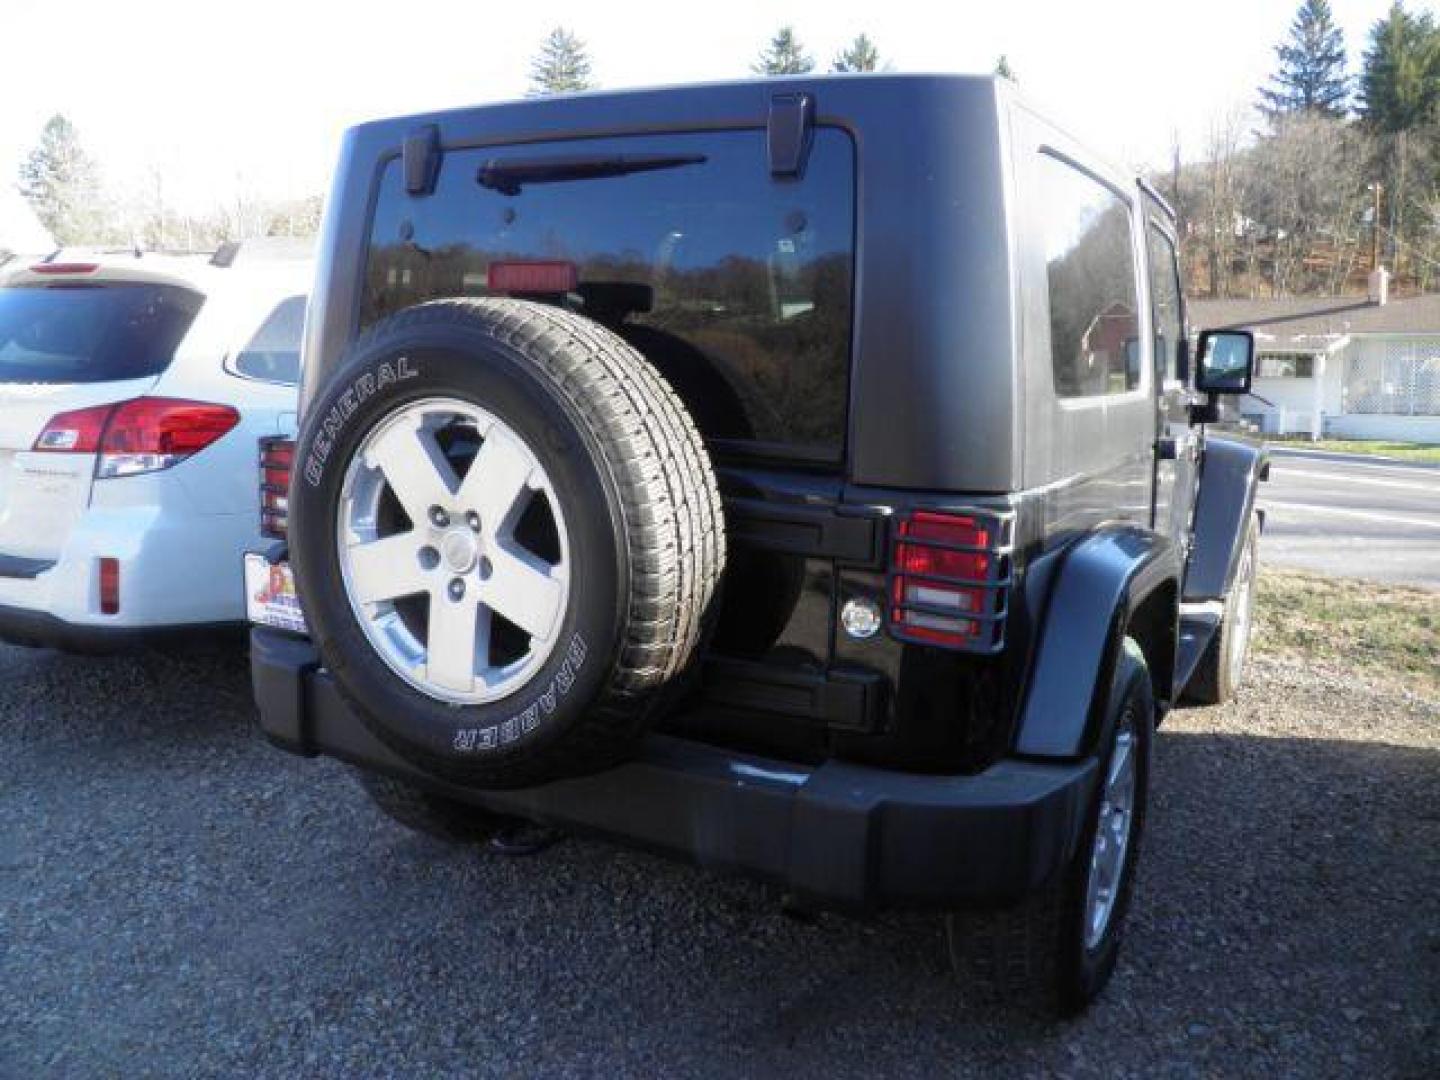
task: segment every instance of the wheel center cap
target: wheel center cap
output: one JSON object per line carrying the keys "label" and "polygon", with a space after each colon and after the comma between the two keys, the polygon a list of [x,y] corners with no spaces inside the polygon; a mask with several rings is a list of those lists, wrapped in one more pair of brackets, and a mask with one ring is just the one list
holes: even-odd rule
{"label": "wheel center cap", "polygon": [[448,570],[456,574],[465,574],[475,567],[479,553],[479,544],[475,535],[468,528],[451,530],[442,537],[440,544],[440,552]]}

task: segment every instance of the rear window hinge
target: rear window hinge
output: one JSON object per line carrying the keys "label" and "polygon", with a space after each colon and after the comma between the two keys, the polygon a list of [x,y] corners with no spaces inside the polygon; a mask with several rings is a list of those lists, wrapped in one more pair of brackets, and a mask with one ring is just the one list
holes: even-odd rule
{"label": "rear window hinge", "polygon": [[406,192],[412,196],[431,195],[435,189],[441,158],[441,153],[438,127],[432,124],[418,127],[410,131],[405,138],[402,151]]}
{"label": "rear window hinge", "polygon": [[774,178],[802,178],[813,134],[815,103],[813,95],[802,92],[774,94],[771,99],[767,128],[767,143],[770,173]]}

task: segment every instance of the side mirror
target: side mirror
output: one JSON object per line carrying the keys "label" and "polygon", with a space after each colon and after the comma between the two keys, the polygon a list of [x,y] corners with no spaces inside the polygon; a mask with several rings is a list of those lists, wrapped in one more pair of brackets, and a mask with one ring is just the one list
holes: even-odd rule
{"label": "side mirror", "polygon": [[1195,384],[1198,390],[1214,394],[1242,394],[1250,391],[1254,363],[1254,337],[1249,331],[1224,330],[1204,330],[1199,335]]}

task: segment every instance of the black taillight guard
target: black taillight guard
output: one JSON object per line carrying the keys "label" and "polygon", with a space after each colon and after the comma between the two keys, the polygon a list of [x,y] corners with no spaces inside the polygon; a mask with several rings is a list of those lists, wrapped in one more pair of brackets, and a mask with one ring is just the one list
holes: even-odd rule
{"label": "black taillight guard", "polygon": [[[259,439],[258,457],[260,484],[260,533],[267,538],[283,540],[287,538],[289,480],[293,467],[294,440],[284,436],[267,436]],[[273,482],[271,473],[284,473],[286,483]]]}
{"label": "black taillight guard", "polygon": [[[988,655],[1003,650],[1013,566],[1014,512],[970,507],[948,507],[933,512],[958,519],[971,519],[990,541],[982,545],[963,544],[902,534],[902,523],[912,520],[909,514],[897,517],[891,537],[886,581],[887,625],[891,636],[904,642]],[[898,564],[901,545],[986,556],[986,574],[982,577],[963,577],[905,570]],[[985,598],[979,610],[959,613],[949,608],[903,598],[903,585],[916,582],[958,587],[979,592]],[[969,640],[937,640],[937,635],[923,627],[907,625],[904,618],[911,613],[974,624],[977,633],[964,635]],[[916,512],[930,512],[923,508],[916,508]]]}

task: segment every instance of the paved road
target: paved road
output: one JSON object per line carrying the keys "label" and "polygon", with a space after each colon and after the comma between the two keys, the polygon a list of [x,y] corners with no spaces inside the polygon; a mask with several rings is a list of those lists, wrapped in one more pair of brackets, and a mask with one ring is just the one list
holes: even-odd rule
{"label": "paved road", "polygon": [[1271,479],[1261,490],[1261,505],[1267,509],[1266,533],[1262,545],[1262,562],[1326,573],[1440,590],[1440,468],[1392,463],[1358,457],[1273,448]]}

